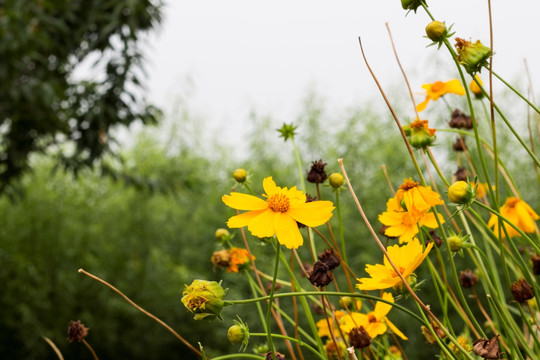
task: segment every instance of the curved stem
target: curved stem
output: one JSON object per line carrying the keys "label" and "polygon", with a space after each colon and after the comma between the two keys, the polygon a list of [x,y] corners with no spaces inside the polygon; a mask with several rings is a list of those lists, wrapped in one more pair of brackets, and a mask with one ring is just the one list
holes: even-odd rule
{"label": "curved stem", "polygon": [[[294,342],[303,347],[304,347],[316,355],[319,359],[326,360],[318,351],[309,345],[296,338],[291,337],[277,334],[271,334],[273,337],[282,339],[286,339],[290,341]],[[253,336],[259,336],[263,337],[268,335],[264,333],[251,333],[248,335]]]}
{"label": "curved stem", "polygon": [[270,318],[272,307],[274,296],[276,282],[280,255],[280,246],[281,245],[277,244],[276,249],[276,254],[272,284],[271,290],[268,299],[268,306],[266,316],[266,320],[267,328],[266,326],[267,334],[267,338],[273,360],[276,360],[275,349],[272,338],[272,334],[270,324]]}

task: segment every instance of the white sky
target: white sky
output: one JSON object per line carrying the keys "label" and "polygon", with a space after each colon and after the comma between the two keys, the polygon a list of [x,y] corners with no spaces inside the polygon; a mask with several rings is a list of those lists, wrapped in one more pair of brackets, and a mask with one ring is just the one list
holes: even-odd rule
{"label": "white sky", "polygon": [[[385,23],[389,23],[401,61],[408,74],[414,91],[421,92],[421,84],[455,77],[456,73],[445,49],[436,52],[436,47],[425,48],[430,40],[423,38],[429,19],[423,10],[406,15],[399,0],[359,0],[353,1],[287,0],[262,1],[250,0],[168,0],[164,9],[163,27],[151,38],[147,64],[150,101],[168,111],[176,99],[182,98],[216,129],[221,129],[232,144],[245,131],[250,110],[277,118],[278,123],[295,121],[308,90],[313,88],[325,98],[329,107],[337,110],[364,104],[369,100],[384,106],[373,81],[362,61],[358,41],[360,35],[370,63],[383,85],[387,87],[404,84],[392,51]],[[540,12],[540,0],[496,1],[492,3],[494,27],[494,69],[508,79],[525,78],[523,58],[527,59],[536,88],[540,89],[540,45],[537,19]],[[436,19],[453,25],[457,36],[474,41],[478,39],[489,47],[487,0],[428,1],[429,7]]]}

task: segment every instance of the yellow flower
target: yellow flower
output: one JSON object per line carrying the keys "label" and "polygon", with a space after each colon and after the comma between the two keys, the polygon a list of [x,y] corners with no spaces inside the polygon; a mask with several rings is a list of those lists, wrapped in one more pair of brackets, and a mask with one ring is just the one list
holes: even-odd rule
{"label": "yellow flower", "polygon": [[251,262],[251,260],[255,260],[255,256],[251,255],[251,259],[249,256],[249,252],[245,249],[233,247],[229,250],[230,256],[230,264],[227,269],[227,272],[239,272],[239,268],[243,267]]}
{"label": "yellow flower", "polygon": [[[481,88],[480,87],[475,81],[474,79],[470,82],[469,87],[470,89],[477,99],[479,99],[483,97],[483,93]],[[478,82],[482,87],[483,85],[483,83],[481,79],[478,75],[475,75],[475,77]]]}
{"label": "yellow flower", "polygon": [[251,195],[233,192],[229,195],[224,195],[221,200],[227,205],[235,209],[248,211],[230,218],[226,224],[231,228],[238,228],[246,226],[253,235],[262,238],[276,235],[279,242],[289,248],[297,248],[303,244],[303,239],[298,227],[297,222],[310,227],[318,226],[327,222],[332,217],[333,204],[329,201],[315,201],[307,203],[305,194],[294,186],[290,189],[277,187],[271,176],[263,179],[263,186],[265,193],[266,201]]}
{"label": "yellow flower", "polygon": [[[331,337],[330,329],[328,325],[328,321],[325,318],[318,321],[316,325],[318,329],[318,333],[319,337]],[[346,316],[346,312],[338,310],[334,312],[337,323],[340,327],[343,323],[342,317]],[[329,317],[329,320],[334,336],[339,336],[339,330],[336,325],[336,323],[333,318]]]}
{"label": "yellow flower", "polygon": [[[426,257],[433,246],[433,242],[429,243],[424,251],[418,239],[414,239],[403,246],[396,245],[386,248],[389,256],[394,264],[405,279],[413,273]],[[357,279],[360,282],[355,286],[361,290],[376,290],[389,288],[401,284],[401,279],[384,256],[384,264],[366,265],[366,272],[372,277]]]}
{"label": "yellow flower", "polygon": [[[397,335],[405,340],[409,339],[393,324],[386,317],[393,306],[384,302],[378,301],[375,305],[375,309],[367,314],[352,313],[351,315],[357,314],[354,316],[345,317],[345,327],[358,327],[362,325],[372,339],[379,335],[384,334],[387,330],[389,328]],[[385,292],[382,296],[383,299],[388,301],[394,304],[394,299],[391,293]]]}
{"label": "yellow flower", "polygon": [[425,187],[421,186],[410,178],[409,179],[404,179],[403,185],[402,183],[396,193],[395,198],[401,206],[405,205],[405,210],[409,211],[412,215],[418,218],[424,215],[432,206],[445,204],[444,203],[439,194],[431,190],[431,186]]}
{"label": "yellow flower", "polygon": [[[524,201],[513,197],[509,197],[500,209],[501,215],[507,219],[513,224],[526,233],[533,233],[535,229],[534,221],[539,219],[539,215]],[[504,231],[499,234],[499,217],[493,214],[489,220],[488,227],[493,227],[493,230],[496,236],[506,237]],[[519,236],[520,234],[513,228],[507,224],[505,226],[509,237]]]}
{"label": "yellow flower", "polygon": [[[426,212],[422,216],[418,217],[413,216],[410,212],[403,210],[395,198],[390,198],[387,203],[387,211],[379,215],[379,221],[388,227],[385,231],[385,235],[392,237],[399,237],[399,242],[402,243],[408,242],[413,239],[415,235],[419,232],[419,227],[424,226],[431,228],[439,228],[434,213]],[[441,223],[445,223],[443,218],[439,213],[439,219]]]}
{"label": "yellow flower", "polygon": [[465,90],[458,79],[455,79],[447,81],[448,82],[437,81],[431,84],[425,84],[421,86],[427,91],[425,100],[417,105],[417,111],[421,112],[425,109],[430,100],[436,101],[442,96],[449,93],[460,95],[465,95]]}

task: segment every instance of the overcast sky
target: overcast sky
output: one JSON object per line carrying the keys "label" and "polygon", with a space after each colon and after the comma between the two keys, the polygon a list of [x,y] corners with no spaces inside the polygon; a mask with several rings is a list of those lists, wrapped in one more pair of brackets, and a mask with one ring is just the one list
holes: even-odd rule
{"label": "overcast sky", "polygon": [[[360,35],[369,60],[383,86],[399,85],[402,79],[393,54],[385,24],[389,23],[402,64],[408,73],[414,91],[421,92],[420,84],[452,78],[457,75],[446,51],[426,47],[429,41],[423,38],[429,19],[422,9],[406,14],[398,0],[347,1],[289,0],[260,1],[250,0],[169,0],[164,7],[164,22],[160,30],[151,38],[148,51],[149,99],[167,111],[178,97],[182,97],[216,128],[225,129],[227,134],[241,133],[246,127],[249,112],[253,107],[261,114],[272,115],[281,123],[294,121],[308,90],[313,88],[326,98],[331,108],[339,109],[364,103],[375,98],[384,106],[375,86],[362,60],[358,42]],[[528,61],[536,88],[540,89],[540,46],[537,18],[540,13],[540,0],[497,1],[493,0],[495,70],[509,79],[524,78],[524,57]],[[478,39],[489,46],[488,1],[470,0],[439,1],[428,1],[429,7],[436,19],[453,25],[457,36],[474,41]]]}

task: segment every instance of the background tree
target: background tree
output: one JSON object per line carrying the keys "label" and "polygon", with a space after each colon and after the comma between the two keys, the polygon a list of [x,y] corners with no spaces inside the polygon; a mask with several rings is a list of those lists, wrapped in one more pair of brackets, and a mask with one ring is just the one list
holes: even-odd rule
{"label": "background tree", "polygon": [[[0,190],[4,191],[13,180],[31,167],[29,160],[32,153],[49,153],[57,157],[60,165],[75,172],[82,168],[100,164],[105,154],[113,154],[111,130],[120,125],[127,126],[136,121],[146,124],[155,123],[159,114],[158,110],[141,99],[142,54],[138,44],[142,35],[157,26],[161,20],[159,0],[132,1],[128,0],[107,1],[97,0],[8,0],[0,2],[0,115]],[[81,63],[93,61],[93,79],[81,80],[75,79],[74,74]]]}

